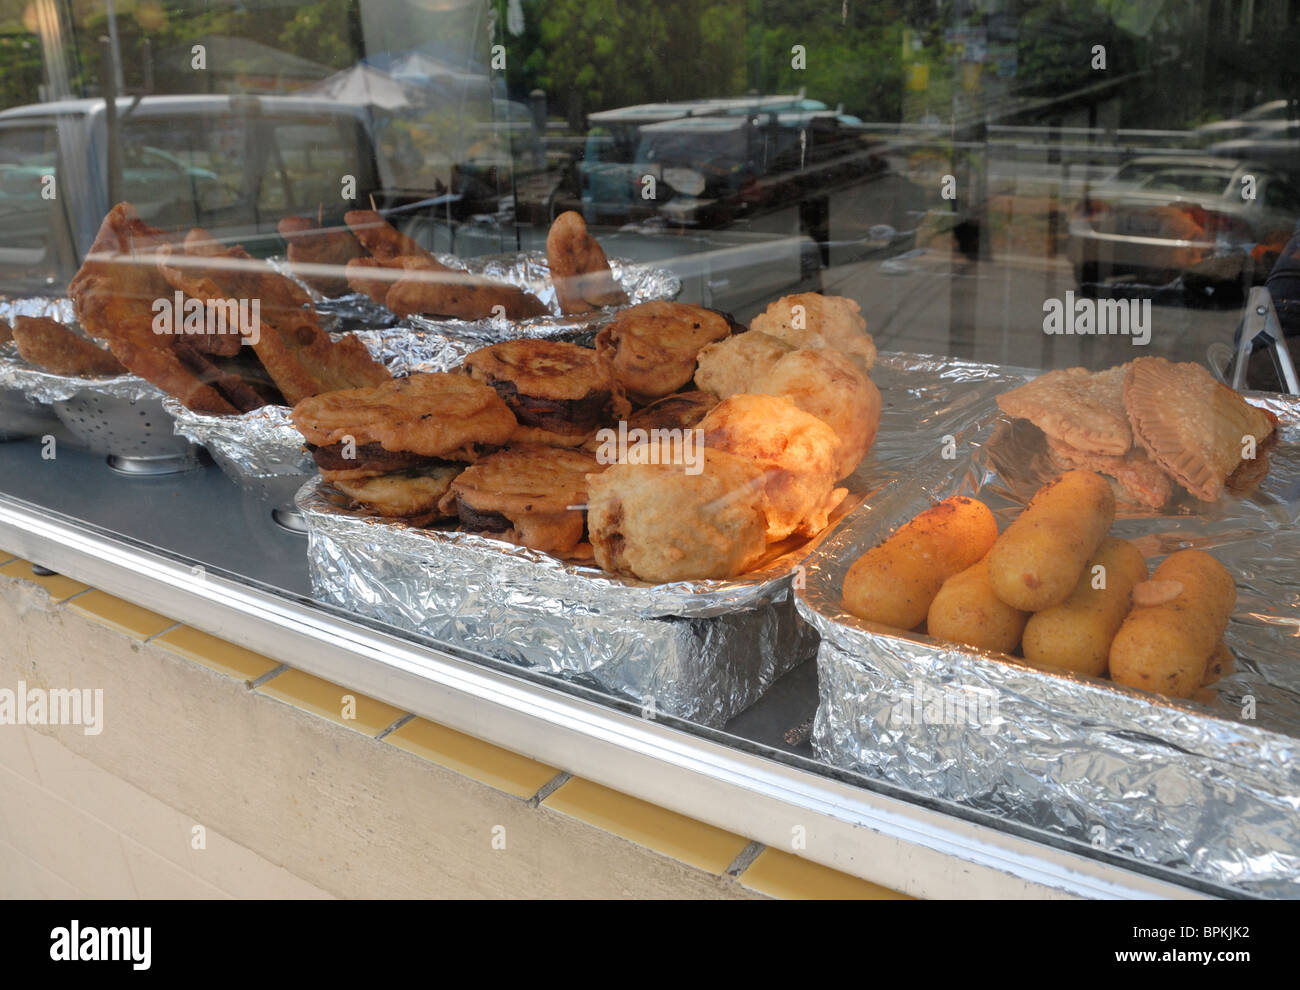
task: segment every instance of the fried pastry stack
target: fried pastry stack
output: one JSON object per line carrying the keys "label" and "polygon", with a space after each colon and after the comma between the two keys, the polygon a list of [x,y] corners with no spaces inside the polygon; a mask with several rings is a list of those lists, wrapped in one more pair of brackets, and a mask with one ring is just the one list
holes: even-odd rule
{"label": "fried pastry stack", "polygon": [[1091,470],[1110,476],[1121,495],[1132,502],[1159,509],[1171,502],[1175,482],[1199,500],[1214,501],[1234,479],[1256,481],[1267,473],[1267,446],[1275,434],[1276,418],[1252,405],[1195,363],[1173,363],[1160,357],[1146,357],[1097,373],[1078,368],[1049,372],[998,397],[998,405],[1008,417],[1029,420],[1045,434],[1048,453],[1059,468]]}

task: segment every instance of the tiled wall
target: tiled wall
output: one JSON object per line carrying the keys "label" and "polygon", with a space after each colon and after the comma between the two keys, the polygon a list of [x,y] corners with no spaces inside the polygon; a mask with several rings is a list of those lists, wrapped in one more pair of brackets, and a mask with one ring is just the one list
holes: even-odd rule
{"label": "tiled wall", "polygon": [[433,723],[233,645],[66,578],[35,576],[25,561],[0,564],[0,628],[15,630],[0,646],[0,686],[103,687],[104,732],[89,737],[77,726],[38,727],[0,726],[0,896],[223,897],[419,896],[896,897],[892,892],[652,805]]}

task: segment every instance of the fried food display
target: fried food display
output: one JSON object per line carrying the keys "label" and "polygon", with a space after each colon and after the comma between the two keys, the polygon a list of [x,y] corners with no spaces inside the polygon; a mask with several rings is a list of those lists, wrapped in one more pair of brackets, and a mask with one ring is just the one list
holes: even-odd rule
{"label": "fried food display", "polygon": [[90,335],[105,340],[113,354],[125,368],[177,398],[190,410],[211,414],[235,414],[264,404],[260,396],[234,375],[222,373],[183,336],[154,333],[155,301],[173,295],[155,260],[165,242],[162,232],[145,225],[130,203],[119,203],[107,214],[90,249],[67,289],[81,325]]}
{"label": "fried food display", "polygon": [[677,302],[653,301],[634,306],[621,312],[616,319],[596,335],[596,350],[609,363],[617,380],[633,403],[646,404],[676,391],[691,382],[695,372],[697,356],[705,346],[729,336],[732,329],[725,317],[711,310]]}
{"label": "fried food display", "polygon": [[1131,608],[1133,587],[1147,579],[1148,573],[1144,556],[1131,542],[1107,537],[1083,572],[1070,595],[1062,604],[1039,611],[1031,617],[1024,629],[1022,646],[1025,658],[1035,664],[1095,677],[1106,676],[1111,643]]}
{"label": "fried food display", "polygon": [[834,486],[839,439],[825,423],[800,409],[788,398],[767,395],[737,394],[721,402],[701,420],[706,448],[734,454],[748,459],[763,472],[763,506],[768,540],[774,542],[795,534],[812,536],[827,526],[829,515],[848,492]]}
{"label": "fried food display", "polygon": [[1236,585],[1231,575],[1215,558],[1198,550],[1182,550],[1167,557],[1156,569],[1149,582],[1134,587],[1134,607],[1124,621],[1109,648],[1110,677],[1117,683],[1186,699],[1200,689],[1215,658],[1236,601]]}
{"label": "fried food display", "polygon": [[752,330],[730,336],[703,348],[698,355],[694,381],[698,389],[709,392],[723,399],[749,390],[751,383],[763,376],[783,357],[797,348],[764,332]]}
{"label": "fried food display", "polygon": [[583,217],[575,211],[566,211],[555,218],[548,233],[546,248],[548,264],[562,313],[569,315],[587,313],[602,307],[627,305],[629,299],[614,278],[604,251],[588,231]]}
{"label": "fried food display", "polygon": [[479,349],[466,357],[463,364],[470,376],[496,390],[513,411],[519,423],[516,442],[532,442],[562,446],[582,446],[602,424],[625,416],[630,409],[608,366],[595,351],[570,343],[536,339],[515,339]]}
{"label": "fried food display", "polygon": [[365,251],[354,235],[348,229],[330,229],[309,218],[299,217],[286,217],[279,222],[278,231],[286,241],[288,262],[296,274],[323,295],[333,297],[349,292],[348,280],[342,271],[349,262],[363,256]]}
{"label": "fried food display", "polygon": [[1115,496],[1106,480],[1092,471],[1070,471],[1040,488],[1023,512],[1000,536],[989,553],[989,574],[994,590],[1005,603],[1022,611],[1034,612],[1065,602],[1114,522]]}
{"label": "fried food display", "polygon": [[126,370],[111,352],[82,337],[67,326],[49,318],[24,316],[14,317],[12,336],[19,355],[30,364],[55,374],[83,377],[94,377],[126,374]]}
{"label": "fried food display", "polygon": [[876,348],[856,301],[845,297],[823,295],[819,293],[801,293],[783,297],[769,304],[765,312],[756,316],[750,325],[750,330],[768,334],[784,341],[794,348],[819,347],[836,349],[854,356],[868,372],[876,361]]}
{"label": "fried food display", "polygon": [[501,398],[490,388],[466,376],[452,373],[427,373],[387,381],[377,386],[326,393],[298,402],[291,414],[292,421],[307,441],[324,479],[350,481],[431,466],[430,461],[472,462],[486,451],[507,444],[516,427],[515,418]]}
{"label": "fried food display", "polygon": [[989,575],[988,558],[984,557],[968,568],[948,578],[942,585],[931,604],[927,614],[927,630],[930,635],[948,641],[997,652],[1009,653],[1015,650],[1021,639],[1029,614],[1006,605],[994,592]]}
{"label": "fried food display", "polygon": [[999,408],[1011,418],[1029,420],[1043,432],[1051,461],[1060,468],[1097,471],[1113,479],[1118,493],[1125,500],[1156,509],[1167,507],[1175,495],[1175,482],[1197,498],[1210,501],[1219,497],[1226,487],[1239,492],[1257,483],[1268,471],[1267,448],[1275,437],[1276,418],[1251,405],[1196,364],[1174,364],[1163,358],[1147,357],[1097,373],[1080,368],[1051,371],[998,397]]}
{"label": "fried food display", "polygon": [[564,555],[573,551],[582,543],[585,527],[583,508],[587,501],[588,476],[598,476],[601,467],[592,455],[576,450],[536,445],[513,445],[479,460],[457,477],[439,506],[444,515],[458,517],[464,530],[493,536],[551,554]]}
{"label": "fried food display", "polygon": [[925,620],[933,600],[946,580],[984,558],[998,536],[997,525],[991,511],[979,500],[955,495],[924,511],[900,527],[890,537],[858,558],[849,570],[843,584],[844,607],[864,620],[902,629],[912,629]]}
{"label": "fried food display", "polygon": [[1261,456],[1260,447],[1276,428],[1276,420],[1264,411],[1251,405],[1230,388],[1215,381],[1206,369],[1192,363],[1172,363],[1163,358],[1147,357],[1132,362],[1123,384],[1123,399],[1137,442],[1161,468],[1199,500],[1212,501],[1221,496],[1226,481],[1242,462],[1248,449]]}
{"label": "fried food display", "polygon": [[389,372],[372,357],[361,340],[348,334],[335,341],[321,329],[310,300],[301,288],[263,262],[254,259],[241,247],[222,247],[204,231],[195,228],[187,236],[183,254],[163,245],[158,252],[158,268],[170,286],[202,301],[259,300],[261,320],[252,348],[287,402],[294,404],[319,393],[376,385],[390,378]]}
{"label": "fried food display", "polygon": [[750,385],[749,392],[783,396],[831,427],[841,443],[835,457],[835,476],[837,481],[853,473],[873,444],[879,423],[882,401],[879,390],[856,361],[842,352],[828,349],[801,349],[786,354]]}
{"label": "fried food display", "polygon": [[545,315],[549,312],[538,298],[512,285],[483,278],[445,266],[415,240],[397,230],[375,210],[354,210],[345,214],[345,220],[355,237],[372,256],[353,259],[346,264],[346,276],[349,286],[401,316],[420,314],[474,320],[500,315],[516,320]]}
{"label": "fried food display", "polygon": [[654,583],[732,577],[752,567],[766,550],[763,476],[758,468],[747,460],[705,448],[703,471],[693,475],[672,464],[617,464],[589,478],[588,527],[596,561],[604,570]]}

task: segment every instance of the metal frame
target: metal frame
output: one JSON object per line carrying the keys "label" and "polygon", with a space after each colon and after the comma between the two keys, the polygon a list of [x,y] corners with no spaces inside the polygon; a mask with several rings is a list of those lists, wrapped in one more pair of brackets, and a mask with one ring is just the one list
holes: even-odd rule
{"label": "metal frame", "polygon": [[0,496],[0,545],[67,576],[97,586],[194,627],[447,726],[677,812],[897,890],[921,897],[1014,897],[1177,898],[1213,896],[1214,891],[1160,871],[1136,872],[1099,856],[1095,858],[700,737],[387,632],[311,602],[274,593],[203,570],[7,496]]}

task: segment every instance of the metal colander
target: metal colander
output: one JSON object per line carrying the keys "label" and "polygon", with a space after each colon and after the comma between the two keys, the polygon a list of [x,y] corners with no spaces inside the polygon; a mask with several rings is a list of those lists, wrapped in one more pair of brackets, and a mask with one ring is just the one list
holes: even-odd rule
{"label": "metal colander", "polygon": [[171,418],[164,410],[159,398],[126,399],[108,396],[87,390],[52,404],[54,413],[76,440],[93,453],[106,455],[110,466],[125,473],[142,474],[159,474],[187,470],[197,464],[197,448],[187,440],[173,433]]}

